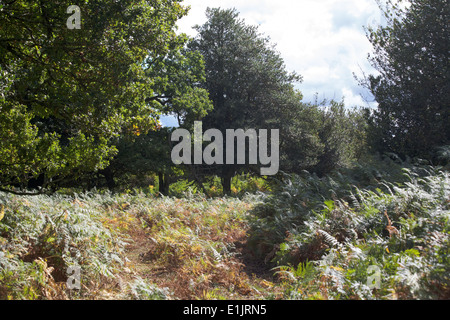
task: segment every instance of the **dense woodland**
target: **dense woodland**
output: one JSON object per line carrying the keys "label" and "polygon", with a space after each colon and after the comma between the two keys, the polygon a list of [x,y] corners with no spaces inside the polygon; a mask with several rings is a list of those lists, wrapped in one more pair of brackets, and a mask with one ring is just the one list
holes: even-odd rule
{"label": "dense woodland", "polygon": [[[449,225],[450,215],[450,157],[449,6],[446,0],[379,1],[386,24],[364,27],[373,49],[367,57],[377,72],[354,79],[374,97],[377,107],[347,106],[345,100],[303,101],[301,74],[288,72],[281,56],[269,37],[241,19],[236,9],[208,8],[206,24],[194,26],[198,34],[192,38],[178,32],[175,23],[190,11],[180,0],[150,0],[40,1],[0,0],[0,299],[338,299],[450,299]],[[195,121],[203,122],[203,129],[280,129],[280,172],[275,176],[259,176],[260,165],[175,165],[171,158],[172,134],[176,128],[162,127],[160,117],[170,115],[178,119],[179,127],[193,133]],[[81,7],[81,29],[71,29],[66,25],[69,5]],[[81,266],[81,289],[67,289],[68,267]],[[380,283],[374,288],[368,281],[374,266],[379,271]]]}

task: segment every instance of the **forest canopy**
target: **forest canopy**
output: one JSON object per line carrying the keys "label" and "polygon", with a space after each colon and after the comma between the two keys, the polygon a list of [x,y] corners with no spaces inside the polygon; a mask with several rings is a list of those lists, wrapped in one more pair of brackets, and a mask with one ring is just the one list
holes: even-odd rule
{"label": "forest canopy", "polygon": [[[178,1],[103,1],[11,1],[2,3],[0,11],[0,86],[2,93],[0,97],[1,114],[0,119],[0,185],[6,187],[11,185],[26,188],[30,180],[41,178],[40,186],[54,185],[68,179],[72,181],[86,173],[105,169],[118,150],[112,140],[137,131],[144,133],[158,128],[158,115],[170,108],[181,113],[189,113],[195,103],[195,108],[208,110],[210,105],[205,91],[189,84],[187,77],[183,83],[172,81],[176,76],[181,77],[186,70],[183,64],[189,63],[191,83],[202,77],[203,70],[202,59],[194,55],[183,56],[182,52],[186,37],[175,33],[175,22],[187,13],[187,9]],[[69,29],[66,25],[68,7],[75,4],[81,8],[81,29]],[[171,68],[164,74],[155,75],[163,68]]]}

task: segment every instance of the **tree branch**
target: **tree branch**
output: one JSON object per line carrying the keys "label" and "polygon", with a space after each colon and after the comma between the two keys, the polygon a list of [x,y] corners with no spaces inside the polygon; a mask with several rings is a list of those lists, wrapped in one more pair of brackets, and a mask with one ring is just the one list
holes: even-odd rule
{"label": "tree branch", "polygon": [[33,192],[14,191],[14,190],[7,189],[0,187],[0,191],[3,192],[12,194],[20,196],[36,196],[45,194],[49,194],[42,190],[42,191],[35,192],[31,193]]}

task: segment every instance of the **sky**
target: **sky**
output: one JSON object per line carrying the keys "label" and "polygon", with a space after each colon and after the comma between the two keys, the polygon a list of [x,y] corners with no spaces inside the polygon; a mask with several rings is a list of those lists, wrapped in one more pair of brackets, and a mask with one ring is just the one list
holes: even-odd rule
{"label": "sky", "polygon": [[294,71],[303,77],[303,82],[295,86],[303,93],[305,102],[313,102],[316,95],[319,101],[332,99],[340,101],[344,99],[346,106],[375,106],[373,99],[369,92],[359,86],[354,74],[362,78],[363,73],[370,74],[376,73],[367,60],[368,54],[372,52],[372,47],[365,34],[364,27],[370,25],[376,26],[382,23],[382,15],[375,0],[207,0],[186,0],[182,3],[191,7],[189,13],[178,22],[179,31],[195,37],[196,32],[192,27],[196,24],[200,25],[206,22],[206,7],[235,8],[247,24],[259,26],[259,31],[270,38],[283,59],[288,71]]}

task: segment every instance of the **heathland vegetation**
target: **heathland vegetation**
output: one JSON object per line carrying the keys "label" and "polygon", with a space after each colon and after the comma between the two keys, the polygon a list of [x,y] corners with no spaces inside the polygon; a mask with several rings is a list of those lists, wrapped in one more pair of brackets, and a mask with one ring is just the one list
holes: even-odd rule
{"label": "heathland vegetation", "polygon": [[[368,58],[378,73],[355,80],[374,95],[377,108],[349,108],[344,101],[305,102],[295,85],[302,81],[301,75],[287,72],[283,60],[267,37],[241,19],[235,9],[207,9],[207,23],[197,27],[195,39],[176,32],[176,22],[189,12],[180,1],[77,1],[81,9],[81,29],[69,29],[66,25],[68,1],[0,1],[0,299],[208,299],[450,299],[450,153],[448,44],[449,40],[449,6],[445,0],[409,0],[407,6],[389,1],[379,5],[387,23],[365,29],[374,50]],[[260,177],[260,164],[175,164],[171,156],[173,128],[161,127],[160,116],[173,114],[181,128],[193,133],[196,121],[202,121],[204,130],[213,129],[224,133],[228,129],[279,129],[279,173]]]}

